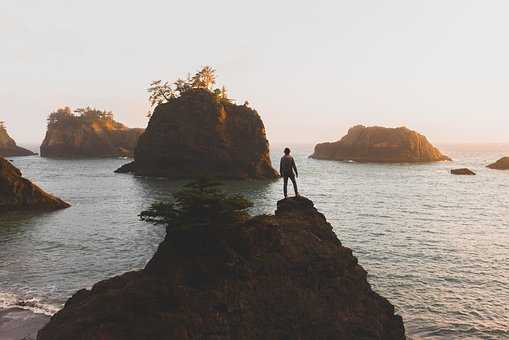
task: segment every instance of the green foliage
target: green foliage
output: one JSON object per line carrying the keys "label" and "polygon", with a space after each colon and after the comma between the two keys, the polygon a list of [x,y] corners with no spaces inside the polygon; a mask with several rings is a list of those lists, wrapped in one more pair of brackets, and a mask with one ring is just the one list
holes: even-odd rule
{"label": "green foliage", "polygon": [[183,229],[198,227],[203,227],[221,225],[230,225],[238,223],[246,219],[248,215],[246,210],[253,205],[251,202],[239,195],[228,195],[218,189],[219,183],[206,179],[202,179],[187,184],[182,190],[176,193],[174,202],[162,202],[154,203],[148,210],[140,212],[139,216],[141,220],[149,223],[166,225],[168,228]]}
{"label": "green foliage", "polygon": [[191,84],[192,88],[196,88],[207,89],[211,90],[212,87],[215,83],[215,69],[209,66],[205,66],[198,72],[193,76],[191,80]]}
{"label": "green foliage", "polygon": [[188,92],[195,89],[199,89],[206,90],[212,93],[218,102],[223,101],[231,102],[227,95],[226,87],[222,86],[221,88],[214,88],[216,81],[215,69],[209,66],[205,66],[192,76],[188,75],[186,79],[177,79],[172,85],[167,81],[163,83],[161,80],[152,81],[147,89],[149,96],[149,103],[151,110],[158,105],[179,97]]}
{"label": "green foliage", "polygon": [[162,80],[157,80],[150,83],[150,87],[146,90],[150,93],[149,100],[150,106],[153,107],[165,102],[169,101],[170,99],[175,97],[174,91],[169,83],[167,82],[162,83]]}
{"label": "green foliage", "polygon": [[99,110],[89,106],[88,106],[84,108],[78,108],[73,111],[70,107],[60,108],[50,114],[47,120],[48,122],[48,126],[65,125],[77,124],[82,122],[103,121],[113,121],[113,112],[109,111],[105,111]]}

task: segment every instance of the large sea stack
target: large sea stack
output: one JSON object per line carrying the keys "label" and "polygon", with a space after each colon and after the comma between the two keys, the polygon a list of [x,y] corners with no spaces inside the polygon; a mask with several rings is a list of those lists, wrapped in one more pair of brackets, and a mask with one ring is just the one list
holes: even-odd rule
{"label": "large sea stack", "polygon": [[35,155],[32,151],[25,149],[21,147],[17,146],[16,142],[9,136],[5,127],[1,121],[0,123],[0,157],[28,156]]}
{"label": "large sea stack", "polygon": [[134,149],[138,140],[139,136],[143,133],[143,129],[133,128],[129,128],[122,124],[114,120],[111,112],[100,111],[91,108],[77,109],[75,114],[68,108],[64,108],[50,114],[46,136],[40,148],[40,152],[42,157],[69,158],[116,157],[120,156],[132,157]]}
{"label": "large sea stack", "polygon": [[66,208],[71,206],[60,199],[53,196],[45,192],[37,186],[27,179],[23,178],[20,171],[4,158],[0,157],[0,211],[33,210],[53,210]]}
{"label": "large sea stack", "polygon": [[426,137],[405,127],[393,128],[377,127],[379,126],[367,127],[358,125],[349,129],[348,134],[339,141],[330,143],[325,143],[317,144],[311,158],[320,159],[344,161],[349,160],[359,162],[394,163],[416,163],[452,160],[443,154],[429,142]]}
{"label": "large sea stack", "polygon": [[509,157],[503,157],[494,163],[487,166],[489,168],[499,170],[509,170]]}
{"label": "large sea stack", "polygon": [[264,125],[258,113],[247,105],[236,105],[226,97],[223,90],[210,90],[207,83],[201,84],[198,73],[193,79],[198,78],[194,82],[186,83],[179,89],[179,95],[168,99],[155,108],[145,132],[140,138],[134,154],[134,161],[121,167],[117,172],[130,172],[138,175],[164,177],[175,179],[183,178],[212,177],[227,179],[245,179],[249,178],[264,179],[277,177],[277,172],[272,168],[269,152],[269,145],[266,137]]}
{"label": "large sea stack", "polygon": [[166,237],[153,257],[143,270],[130,272],[95,284],[91,290],[79,290],[38,334],[37,340],[99,339],[118,340],[178,339],[182,340],[215,339],[220,340],[342,339],[347,340],[366,339],[405,339],[404,324],[389,301],[373,291],[367,280],[367,274],[352,254],[352,250],[343,246],[322,214],[317,211],[310,200],[302,197],[279,200],[275,215],[264,215],[251,218],[239,225],[227,227],[200,227],[182,230],[168,229]]}

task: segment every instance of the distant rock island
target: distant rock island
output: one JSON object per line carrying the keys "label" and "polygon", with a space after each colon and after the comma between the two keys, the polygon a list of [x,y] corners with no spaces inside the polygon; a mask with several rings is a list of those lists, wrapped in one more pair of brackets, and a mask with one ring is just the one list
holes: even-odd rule
{"label": "distant rock island", "polygon": [[257,112],[246,103],[242,105],[236,105],[227,97],[225,88],[211,90],[214,80],[214,74],[212,69],[205,68],[192,78],[175,82],[175,89],[166,84],[154,81],[152,89],[152,102],[157,105],[152,115],[145,133],[140,138],[134,154],[134,161],[121,167],[117,172],[125,173],[129,172],[138,175],[164,177],[175,179],[181,178],[214,177],[226,179],[269,178],[277,178],[277,172],[272,168],[269,152],[269,147],[263,122]]}
{"label": "distant rock island", "polygon": [[3,157],[26,156],[37,155],[29,150],[23,148],[16,145],[16,143],[8,134],[4,122],[0,122],[0,156]]}
{"label": "distant rock island", "polygon": [[467,168],[461,168],[457,169],[453,169],[449,172],[454,175],[476,175],[476,173],[471,170]]}
{"label": "distant rock island", "polygon": [[33,210],[53,210],[66,208],[71,205],[45,192],[37,186],[27,179],[23,178],[20,171],[4,158],[0,157],[0,211]]}
{"label": "distant rock island", "polygon": [[494,163],[487,166],[489,168],[499,170],[509,170],[509,157],[503,157]]}
{"label": "distant rock island", "polygon": [[72,111],[69,107],[65,107],[54,112],[49,115],[47,132],[44,140],[40,148],[40,152],[42,157],[67,158],[110,157],[116,157],[120,156],[131,157],[139,137],[143,133],[143,129],[135,128],[128,128],[122,124],[114,120],[111,112],[97,110],[89,107]]}
{"label": "distant rock island", "polygon": [[154,256],[143,270],[130,272],[96,283],[91,290],[79,290],[38,334],[37,340],[59,340],[78,339],[85,340],[108,339],[123,340],[174,339],[187,340],[210,339],[346,339],[389,339],[394,340],[405,339],[404,324],[389,301],[372,290],[367,280],[367,273],[352,254],[352,250],[343,246],[322,214],[315,209],[311,201],[302,197],[279,200],[275,215],[256,216],[236,226],[199,227],[183,230],[170,230]]}
{"label": "distant rock island", "polygon": [[319,159],[345,161],[387,163],[414,163],[429,162],[451,160],[450,158],[442,154],[439,150],[429,143],[427,139],[422,135],[405,127],[393,128],[377,127],[379,126],[367,127],[358,125],[349,129],[348,134],[339,141],[330,143],[325,143],[317,144],[311,158]]}

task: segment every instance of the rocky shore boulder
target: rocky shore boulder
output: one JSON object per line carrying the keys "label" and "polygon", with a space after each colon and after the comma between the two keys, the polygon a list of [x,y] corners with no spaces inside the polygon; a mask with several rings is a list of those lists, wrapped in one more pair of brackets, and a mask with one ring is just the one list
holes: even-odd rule
{"label": "rocky shore boulder", "polygon": [[489,168],[499,170],[509,170],[509,157],[503,157],[496,162],[487,166]]}
{"label": "rocky shore boulder", "polygon": [[18,146],[15,141],[11,138],[7,132],[6,128],[0,123],[0,157],[28,156],[37,155],[31,151]]}
{"label": "rocky shore boulder", "polygon": [[195,178],[204,176],[231,179],[260,178],[277,178],[277,172],[272,168],[269,152],[269,147],[263,122],[257,112],[246,105],[237,105],[226,100],[219,99],[210,90],[197,88],[186,91],[178,97],[157,106],[144,133],[140,138],[134,154],[135,161],[125,165],[116,171],[123,173],[129,172],[138,175],[164,177],[175,179],[180,178]]}
{"label": "rocky shore boulder", "polygon": [[38,334],[37,340],[59,340],[78,339],[82,340],[173,339],[185,340],[198,339],[232,340],[331,339],[405,339],[404,324],[389,301],[372,290],[367,280],[367,274],[352,254],[352,250],[343,246],[322,214],[317,211],[311,201],[302,197],[279,200],[275,215],[264,215],[251,218],[239,225],[227,227],[180,229],[168,229],[167,236],[144,269],[127,273],[95,284],[91,290],[79,290]]}
{"label": "rocky shore boulder", "polygon": [[450,160],[450,158],[444,155],[427,140],[426,137],[405,127],[393,128],[377,127],[379,126],[367,127],[358,125],[349,129],[348,134],[339,141],[330,143],[325,143],[317,144],[311,158],[319,159],[345,161],[349,160],[359,162],[396,163],[418,163]]}
{"label": "rocky shore boulder", "polygon": [[451,174],[456,175],[477,175],[473,171],[467,168],[462,168],[458,169],[452,169],[450,172]]}
{"label": "rocky shore boulder", "polygon": [[75,110],[79,114],[75,114],[68,108],[64,108],[50,114],[48,121],[48,127],[45,138],[40,148],[41,157],[68,158],[119,157],[117,156],[132,157],[134,149],[140,136],[144,130],[136,128],[129,128],[113,119],[111,112],[101,111],[89,108]]}
{"label": "rocky shore boulder", "polygon": [[36,185],[27,179],[23,178],[20,171],[4,158],[0,157],[0,211],[31,210],[54,210],[66,208],[71,205],[45,192]]}

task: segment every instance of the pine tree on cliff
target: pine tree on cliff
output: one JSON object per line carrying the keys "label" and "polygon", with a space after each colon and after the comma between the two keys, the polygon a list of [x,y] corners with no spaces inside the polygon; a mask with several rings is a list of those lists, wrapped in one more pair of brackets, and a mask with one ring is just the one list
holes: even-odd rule
{"label": "pine tree on cliff", "polygon": [[215,82],[216,79],[215,74],[215,69],[214,69],[209,66],[205,66],[198,72],[193,76],[192,81],[192,87],[195,88],[209,89],[210,91]]}
{"label": "pine tree on cliff", "polygon": [[221,184],[207,179],[201,179],[185,185],[183,189],[174,194],[175,202],[158,202],[153,204],[148,210],[143,211],[139,214],[140,220],[158,225],[165,225],[170,229],[185,229],[218,225],[231,225],[239,223],[247,219],[248,216],[247,209],[252,206],[252,203],[240,195],[228,195],[218,188]]}
{"label": "pine tree on cliff", "polygon": [[0,121],[0,130],[4,131],[6,130],[5,123],[4,121]]}
{"label": "pine tree on cliff", "polygon": [[74,115],[71,108],[66,106],[67,107],[57,109],[57,111],[51,112],[47,120],[48,122],[48,127],[53,126],[57,124],[66,122],[72,120],[74,117]]}

